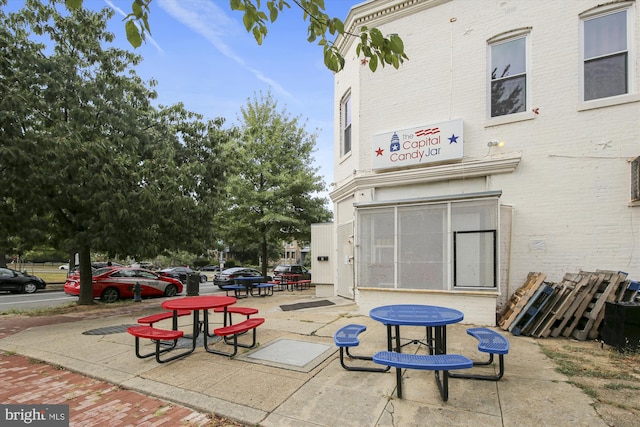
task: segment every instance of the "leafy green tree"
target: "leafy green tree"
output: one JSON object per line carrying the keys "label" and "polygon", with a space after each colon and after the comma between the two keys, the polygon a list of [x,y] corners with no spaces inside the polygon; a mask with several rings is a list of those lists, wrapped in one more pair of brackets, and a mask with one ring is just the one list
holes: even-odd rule
{"label": "leafy green tree", "polygon": [[220,198],[217,190],[225,183],[223,165],[219,159],[220,144],[228,135],[221,128],[223,120],[203,122],[199,115],[186,111],[183,105],[156,108],[150,103],[156,96],[151,81],[148,86],[132,70],[141,57],[123,50],[103,46],[114,38],[104,27],[113,12],[107,9],[95,13],[80,8],[64,15],[55,1],[44,5],[36,0],[26,0],[23,10],[7,15],[0,10],[0,223],[0,242],[10,247],[12,236],[19,236],[21,245],[34,246],[45,237],[59,249],[79,251],[81,278],[80,304],[92,304],[90,256],[92,250],[123,258],[129,256],[140,259],[168,250],[202,250],[213,233],[211,218]]}
{"label": "leafy green tree", "polygon": [[[307,41],[314,42],[323,47],[324,62],[327,68],[335,72],[340,71],[344,66],[345,60],[338,50],[333,41],[329,40],[327,33],[334,36],[354,37],[358,39],[357,52],[367,58],[370,69],[375,72],[379,64],[383,66],[388,64],[397,69],[404,60],[408,58],[404,51],[404,45],[402,39],[396,34],[385,35],[377,28],[360,27],[360,32],[356,34],[345,31],[343,22],[339,18],[329,17],[325,12],[324,0],[291,0],[303,13],[303,20],[309,20]],[[285,9],[291,7],[287,0],[271,0],[264,2],[257,0],[229,0],[231,10],[243,12],[243,22],[247,31],[253,34],[258,44],[262,44],[263,40],[267,36],[269,23],[274,23]],[[127,37],[132,46],[139,47],[145,39],[147,33],[151,33],[149,18],[151,0],[133,0],[131,13],[125,18],[125,25]],[[84,0],[66,0],[67,8],[80,8]]]}
{"label": "leafy green tree", "polygon": [[226,225],[226,241],[231,242],[232,247],[242,248],[245,252],[254,247],[260,258],[263,276],[267,276],[267,264],[270,257],[278,254],[283,240],[310,241],[310,223],[330,221],[332,215],[326,206],[326,200],[317,194],[326,188],[316,169],[312,165],[312,156],[317,136],[306,132],[299,118],[290,117],[285,110],[278,110],[278,105],[269,92],[267,95],[254,96],[241,110],[240,137],[227,143],[227,157],[232,166],[227,187],[228,193],[225,198],[227,205],[220,223]]}

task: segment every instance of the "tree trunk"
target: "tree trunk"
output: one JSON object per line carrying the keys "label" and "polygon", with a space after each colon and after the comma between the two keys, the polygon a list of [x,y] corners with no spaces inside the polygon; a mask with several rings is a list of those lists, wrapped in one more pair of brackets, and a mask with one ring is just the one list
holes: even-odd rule
{"label": "tree trunk", "polygon": [[87,245],[81,245],[79,252],[80,285],[80,292],[78,304],[81,305],[92,305],[94,302],[92,280],[92,272],[90,254],[90,247]]}
{"label": "tree trunk", "polygon": [[76,253],[75,251],[71,251],[69,254],[69,259],[68,257],[69,263],[69,272],[75,268],[76,266],[75,262],[76,258]]}
{"label": "tree trunk", "polygon": [[264,279],[266,282],[268,276],[267,272],[268,266],[268,243],[266,238],[266,234],[263,233],[262,237],[261,248],[261,272]]}

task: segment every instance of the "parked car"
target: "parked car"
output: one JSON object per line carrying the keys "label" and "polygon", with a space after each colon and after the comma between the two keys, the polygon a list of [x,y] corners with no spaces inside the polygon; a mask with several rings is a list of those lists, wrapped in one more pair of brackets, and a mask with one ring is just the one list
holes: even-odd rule
{"label": "parked car", "polygon": [[297,264],[283,264],[275,266],[273,272],[274,280],[278,280],[278,277],[283,274],[293,274],[300,275],[299,280],[311,280],[311,272],[305,267],[301,265]]}
{"label": "parked car", "polygon": [[[134,287],[138,282],[141,287],[141,297],[162,296],[172,297],[182,292],[184,286],[179,280],[166,276],[162,276],[151,271],[139,268],[110,266],[93,271],[93,297],[98,298],[107,303],[111,303],[119,299],[134,298]],[[69,275],[64,285],[64,292],[69,295],[80,296],[80,280],[79,273]]]}
{"label": "parked car", "polygon": [[67,270],[69,269],[69,265],[68,263],[66,264],[60,265],[58,268],[58,269],[63,270]]}
{"label": "parked car", "polygon": [[92,268],[96,269],[108,267],[112,266],[117,267],[115,266],[119,267],[123,265],[116,262],[106,261],[108,262],[92,262],[91,264]]}
{"label": "parked car", "polygon": [[153,270],[156,268],[154,264],[151,262],[139,262],[131,264],[131,267],[141,268],[149,270]]}
{"label": "parked car", "polygon": [[208,265],[201,268],[200,267],[200,271],[211,271],[216,272],[220,271],[220,267],[217,265]]}
{"label": "parked car", "polygon": [[162,275],[175,278],[179,280],[184,284],[186,284],[188,274],[194,273],[200,275],[200,282],[203,283],[209,280],[206,275],[199,273],[188,267],[170,267],[160,270],[158,273]]}
{"label": "parked car", "polygon": [[38,277],[30,275],[26,272],[20,272],[7,268],[0,268],[0,291],[9,291],[12,293],[34,293],[39,289],[46,289],[46,282],[42,279]]}
{"label": "parked car", "polygon": [[240,277],[256,277],[255,282],[266,281],[270,281],[273,279],[269,276],[263,278],[262,273],[257,270],[252,268],[238,267],[232,267],[224,270],[215,276],[213,283],[221,289],[225,286],[234,284],[234,279]]}

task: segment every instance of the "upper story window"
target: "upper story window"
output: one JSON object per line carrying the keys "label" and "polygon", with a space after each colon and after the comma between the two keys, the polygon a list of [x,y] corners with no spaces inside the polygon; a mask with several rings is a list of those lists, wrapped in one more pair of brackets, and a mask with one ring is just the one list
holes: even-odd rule
{"label": "upper story window", "polygon": [[629,93],[630,65],[629,61],[630,33],[629,29],[634,28],[628,24],[631,18],[629,2],[622,5],[611,5],[608,10],[598,8],[581,16],[583,64],[584,101],[610,97]]}
{"label": "upper story window", "polygon": [[501,37],[498,41],[489,41],[490,55],[490,101],[491,117],[497,117],[526,111],[527,107],[527,34],[520,33],[507,39]]}
{"label": "upper story window", "polygon": [[351,96],[349,92],[343,99],[341,103],[341,109],[340,116],[342,137],[341,146],[341,155],[343,156],[351,152],[351,139],[352,117]]}

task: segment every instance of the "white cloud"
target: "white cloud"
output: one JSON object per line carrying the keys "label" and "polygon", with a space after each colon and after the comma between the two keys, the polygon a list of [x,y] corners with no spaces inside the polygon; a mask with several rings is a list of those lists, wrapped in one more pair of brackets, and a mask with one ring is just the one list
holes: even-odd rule
{"label": "white cloud", "polygon": [[207,40],[222,54],[247,70],[257,79],[272,87],[274,91],[292,99],[295,97],[276,81],[266,76],[263,72],[248,65],[244,58],[237,54],[225,40],[239,33],[238,24],[227,15],[226,10],[219,7],[214,1],[196,0],[159,0],[158,5],[174,18]]}

